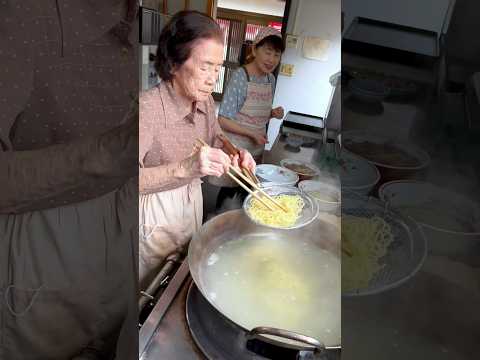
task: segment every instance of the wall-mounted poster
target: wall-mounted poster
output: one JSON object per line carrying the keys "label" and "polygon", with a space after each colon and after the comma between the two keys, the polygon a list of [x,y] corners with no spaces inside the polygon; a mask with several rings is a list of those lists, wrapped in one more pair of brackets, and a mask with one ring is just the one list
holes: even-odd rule
{"label": "wall-mounted poster", "polygon": [[319,61],[328,61],[328,50],[330,46],[330,41],[319,37],[305,37],[303,44],[303,56],[306,58]]}

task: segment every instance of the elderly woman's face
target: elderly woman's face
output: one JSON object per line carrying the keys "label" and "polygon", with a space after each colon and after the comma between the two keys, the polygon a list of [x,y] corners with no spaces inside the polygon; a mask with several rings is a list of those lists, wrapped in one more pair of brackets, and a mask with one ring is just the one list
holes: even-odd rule
{"label": "elderly woman's face", "polygon": [[194,43],[189,59],[181,66],[173,72],[174,77],[173,81],[183,93],[183,95],[193,101],[203,101],[207,99],[214,89],[218,76],[220,70],[223,63],[223,44],[217,40],[211,39],[202,39]]}

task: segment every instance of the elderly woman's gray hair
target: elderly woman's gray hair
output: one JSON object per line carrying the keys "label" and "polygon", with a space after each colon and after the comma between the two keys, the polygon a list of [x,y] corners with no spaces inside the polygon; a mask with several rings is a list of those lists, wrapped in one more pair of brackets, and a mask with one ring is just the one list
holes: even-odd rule
{"label": "elderly woman's gray hair", "polygon": [[162,80],[169,81],[173,78],[173,70],[181,66],[190,56],[192,47],[194,42],[201,39],[215,39],[222,43],[224,35],[219,25],[212,18],[205,14],[195,11],[181,11],[173,16],[163,29],[159,38],[155,64],[156,71]]}

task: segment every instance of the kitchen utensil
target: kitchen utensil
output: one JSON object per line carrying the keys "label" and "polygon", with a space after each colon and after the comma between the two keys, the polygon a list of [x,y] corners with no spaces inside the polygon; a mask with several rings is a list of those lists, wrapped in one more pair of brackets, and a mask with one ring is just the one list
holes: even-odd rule
{"label": "kitchen utensil", "polygon": [[347,297],[377,294],[399,286],[411,278],[419,271],[425,260],[427,252],[427,246],[424,234],[421,228],[412,220],[388,208],[387,204],[372,197],[366,197],[352,192],[342,191],[342,216],[349,215],[370,218],[374,216],[379,216],[390,226],[395,240],[389,245],[387,254],[380,261],[384,266],[378,271],[370,281],[368,287],[347,292],[341,294]]}
{"label": "kitchen utensil", "polygon": [[[300,215],[294,224],[290,226],[281,229],[296,229],[307,225],[313,221],[317,217],[318,213],[318,205],[312,197],[301,191],[297,187],[275,186],[262,188],[266,193],[271,196],[286,195],[295,195],[301,197],[304,203],[303,209],[301,210]],[[255,219],[250,216],[249,209],[251,205],[251,201],[254,199],[254,194],[250,194],[244,201],[243,206],[244,211],[251,220],[259,225],[267,227],[276,228],[276,227],[263,224],[259,223]]]}

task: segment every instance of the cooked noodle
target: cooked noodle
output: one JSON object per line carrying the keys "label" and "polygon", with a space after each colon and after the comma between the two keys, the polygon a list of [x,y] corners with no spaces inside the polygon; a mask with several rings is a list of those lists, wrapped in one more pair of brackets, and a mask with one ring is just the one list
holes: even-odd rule
{"label": "cooked noodle", "polygon": [[299,217],[304,205],[303,199],[297,195],[276,195],[278,196],[271,196],[280,203],[288,211],[286,212],[273,205],[267,198],[263,198],[264,201],[272,205],[275,210],[270,210],[258,200],[254,198],[250,201],[250,205],[247,211],[252,219],[262,224],[282,228],[293,226]]}
{"label": "cooked noodle", "polygon": [[393,236],[390,225],[381,218],[377,216],[370,218],[359,217],[350,215],[342,215],[342,241],[345,247],[350,250],[353,256],[342,256],[342,291],[351,291],[368,287],[370,281],[377,272],[384,267],[378,262],[387,252],[387,248],[393,240]]}

